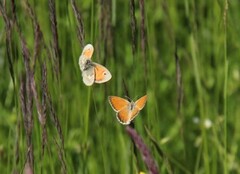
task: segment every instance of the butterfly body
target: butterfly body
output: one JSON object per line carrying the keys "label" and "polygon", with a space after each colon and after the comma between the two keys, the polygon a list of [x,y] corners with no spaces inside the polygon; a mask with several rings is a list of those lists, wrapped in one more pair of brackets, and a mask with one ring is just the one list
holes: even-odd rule
{"label": "butterfly body", "polygon": [[93,65],[91,60],[89,59],[83,58],[85,57],[80,57],[79,60],[79,64],[81,72],[82,71],[86,70],[92,66]]}
{"label": "butterfly body", "polygon": [[85,85],[90,86],[95,82],[96,83],[103,83],[109,81],[111,78],[112,77],[110,72],[103,66],[99,64],[92,61],[91,59],[94,49],[92,45],[90,44],[89,44],[85,46],[81,55],[79,59],[79,63],[80,69],[82,73],[83,81]]}
{"label": "butterfly body", "polygon": [[116,113],[116,116],[120,123],[126,125],[130,124],[130,123],[138,114],[140,110],[142,110],[146,103],[147,99],[147,95],[146,95],[142,97],[135,102],[126,100],[126,99],[120,97],[114,96],[109,96],[109,102],[113,109]]}
{"label": "butterfly body", "polygon": [[134,108],[135,106],[135,104],[132,100],[129,104],[128,108],[131,112]]}

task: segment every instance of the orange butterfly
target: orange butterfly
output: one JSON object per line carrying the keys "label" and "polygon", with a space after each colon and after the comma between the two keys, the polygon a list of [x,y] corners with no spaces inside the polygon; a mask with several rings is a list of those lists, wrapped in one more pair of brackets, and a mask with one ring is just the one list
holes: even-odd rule
{"label": "orange butterfly", "polygon": [[130,102],[127,100],[120,97],[114,96],[109,96],[109,102],[113,109],[116,113],[117,118],[121,124],[128,125],[138,114],[140,110],[142,110],[146,103],[147,99],[147,95],[146,95],[142,97],[135,102],[132,101]]}
{"label": "orange butterfly", "polygon": [[87,44],[84,48],[81,55],[79,59],[79,63],[80,69],[82,72],[83,81],[85,85],[90,86],[95,82],[96,83],[102,83],[106,82],[110,80],[112,76],[108,69],[101,65],[97,63],[91,61],[91,58],[93,54],[94,50],[93,46],[91,44]]}

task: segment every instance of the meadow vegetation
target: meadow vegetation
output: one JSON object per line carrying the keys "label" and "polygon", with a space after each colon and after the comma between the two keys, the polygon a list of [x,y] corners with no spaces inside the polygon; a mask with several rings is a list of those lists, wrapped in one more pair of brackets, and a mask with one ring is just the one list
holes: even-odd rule
{"label": "meadow vegetation", "polygon": [[[240,1],[234,0],[203,1],[185,0],[149,0],[111,0],[107,1],[99,0],[80,1],[74,0],[63,1],[47,0],[0,0],[0,7],[0,155],[0,173],[46,173],[133,174],[142,172],[149,173],[196,173],[201,174],[240,173],[240,106],[240,94],[239,90],[240,74],[240,7]],[[90,87],[84,85],[78,63],[78,59],[84,46],[89,43],[93,44],[95,49],[92,60],[108,67],[113,79],[103,84],[95,84]],[[122,125],[117,120],[114,112],[108,102],[108,96],[113,95],[122,97],[127,96],[135,100],[146,94],[148,95],[147,104],[129,126]]]}

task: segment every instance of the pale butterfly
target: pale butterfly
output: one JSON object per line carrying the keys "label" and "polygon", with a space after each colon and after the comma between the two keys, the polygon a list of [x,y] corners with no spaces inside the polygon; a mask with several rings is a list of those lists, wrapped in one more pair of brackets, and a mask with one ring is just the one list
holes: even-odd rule
{"label": "pale butterfly", "polygon": [[93,46],[91,44],[87,44],[84,48],[80,57],[79,58],[79,63],[80,69],[82,72],[83,81],[85,85],[90,86],[95,82],[96,83],[102,83],[106,82],[110,80],[112,76],[108,69],[98,63],[92,62],[91,58],[93,54],[94,50]]}

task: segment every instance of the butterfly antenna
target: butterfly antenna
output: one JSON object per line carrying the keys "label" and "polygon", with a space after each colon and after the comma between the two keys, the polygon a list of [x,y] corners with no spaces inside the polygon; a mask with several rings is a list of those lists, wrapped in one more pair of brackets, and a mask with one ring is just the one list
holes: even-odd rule
{"label": "butterfly antenna", "polygon": [[139,96],[135,97],[134,96],[133,101],[135,101],[140,98],[139,97]]}
{"label": "butterfly antenna", "polygon": [[132,101],[131,98],[125,95],[125,97],[130,103]]}

